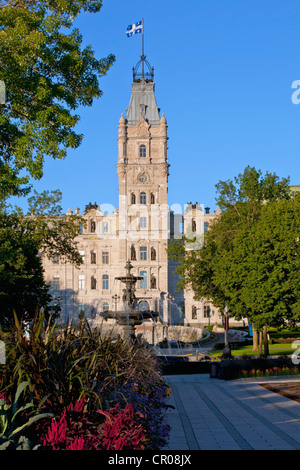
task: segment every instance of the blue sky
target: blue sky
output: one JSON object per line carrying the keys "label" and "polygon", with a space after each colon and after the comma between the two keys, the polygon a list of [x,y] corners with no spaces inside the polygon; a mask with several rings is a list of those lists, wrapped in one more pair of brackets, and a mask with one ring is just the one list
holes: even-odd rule
{"label": "blue sky", "polygon": [[83,144],[77,149],[70,151],[65,161],[46,161],[43,179],[33,185],[38,190],[59,188],[63,194],[63,211],[80,207],[81,213],[89,202],[106,203],[118,208],[118,183],[116,171],[118,121],[128,106],[131,92],[132,70],[141,56],[141,34],[127,39],[125,32],[128,25],[144,18],[145,30],[145,53],[154,70],[155,89],[158,106],[165,115],[168,123],[170,172],[168,199],[169,205],[199,202],[215,211],[215,184],[220,180],[232,179],[248,165],[285,177],[290,176],[292,184],[300,184],[300,106],[292,103],[292,83],[300,78],[300,0],[187,0],[183,2],[176,0],[103,0],[103,7],[99,14],[82,14],[76,22],[84,38],[84,44],[91,44],[98,59],[114,52],[117,61],[100,83],[103,95],[92,107],[80,109],[81,121],[76,130],[84,134]]}

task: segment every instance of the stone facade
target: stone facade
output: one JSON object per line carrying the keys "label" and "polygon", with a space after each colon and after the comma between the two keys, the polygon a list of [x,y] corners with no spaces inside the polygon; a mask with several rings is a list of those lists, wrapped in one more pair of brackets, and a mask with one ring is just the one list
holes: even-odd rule
{"label": "stone facade", "polygon": [[[192,291],[177,292],[177,280],[174,274],[175,265],[173,261],[168,259],[167,248],[171,238],[191,234],[200,244],[207,229],[207,225],[218,213],[211,214],[199,204],[187,204],[184,214],[174,214],[168,206],[167,199],[169,173],[167,123],[163,113],[161,117],[156,102],[153,81],[142,78],[132,83],[132,93],[126,117],[121,116],[118,128],[118,160],[116,165],[119,184],[119,207],[108,214],[103,212],[103,208],[90,203],[86,206],[83,215],[86,220],[86,224],[78,238],[79,248],[85,263],[78,269],[72,265],[62,263],[56,258],[43,260],[46,280],[50,285],[54,303],[59,302],[62,310],[61,315],[63,322],[67,319],[76,320],[83,314],[88,318],[96,318],[105,310],[119,310],[122,306],[122,284],[114,278],[124,274],[126,261],[131,260],[133,274],[143,276],[143,280],[137,283],[135,294],[140,308],[159,312],[159,321],[164,324],[185,324],[198,327],[222,321],[221,315],[210,303],[194,301]],[[79,209],[75,209],[75,213],[79,213]]]}

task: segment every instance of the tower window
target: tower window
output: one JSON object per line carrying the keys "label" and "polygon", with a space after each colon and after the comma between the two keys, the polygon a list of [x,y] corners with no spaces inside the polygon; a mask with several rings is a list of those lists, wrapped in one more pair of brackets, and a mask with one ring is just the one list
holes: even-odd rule
{"label": "tower window", "polygon": [[141,246],[140,249],[140,260],[147,260],[147,247],[143,246]]}
{"label": "tower window", "polygon": [[140,204],[146,204],[146,194],[145,192],[141,192],[140,195]]}
{"label": "tower window", "polygon": [[142,144],[141,146],[140,144],[139,150],[139,154],[140,158],[142,158],[146,157],[146,146]]}
{"label": "tower window", "polygon": [[140,280],[140,288],[145,289],[147,289],[147,271],[141,271],[140,274],[140,276],[144,277]]}

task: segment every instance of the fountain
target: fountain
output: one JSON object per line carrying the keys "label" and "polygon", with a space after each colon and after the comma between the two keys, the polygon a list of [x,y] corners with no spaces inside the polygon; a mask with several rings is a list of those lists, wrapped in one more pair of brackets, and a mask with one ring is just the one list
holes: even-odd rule
{"label": "fountain", "polygon": [[103,312],[104,319],[116,319],[117,324],[122,327],[127,336],[127,339],[136,340],[135,331],[135,327],[142,324],[144,319],[149,318],[156,318],[159,313],[147,311],[141,312],[138,308],[135,295],[135,285],[137,281],[144,278],[140,276],[134,276],[131,272],[132,266],[129,260],[128,260],[125,267],[126,271],[126,275],[117,277],[115,279],[120,281],[125,284],[125,288],[123,290],[123,294],[122,299],[124,307],[122,311],[111,311]]}

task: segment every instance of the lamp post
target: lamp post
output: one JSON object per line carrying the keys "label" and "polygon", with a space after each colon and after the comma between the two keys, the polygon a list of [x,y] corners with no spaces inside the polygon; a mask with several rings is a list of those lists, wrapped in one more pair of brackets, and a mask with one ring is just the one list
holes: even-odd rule
{"label": "lamp post", "polygon": [[228,306],[225,306],[224,311],[224,344],[223,355],[226,359],[226,357],[231,357],[231,352],[230,347],[228,341],[229,320],[229,310]]}

